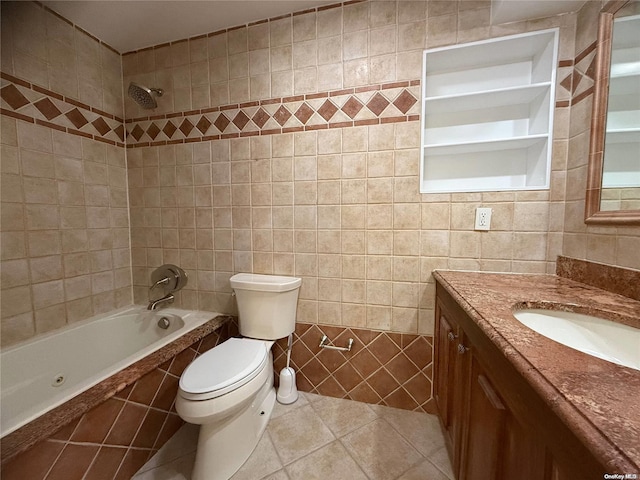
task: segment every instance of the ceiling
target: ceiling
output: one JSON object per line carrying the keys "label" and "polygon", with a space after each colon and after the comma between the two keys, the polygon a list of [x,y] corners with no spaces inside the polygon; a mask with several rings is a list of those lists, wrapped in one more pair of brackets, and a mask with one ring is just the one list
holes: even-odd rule
{"label": "ceiling", "polygon": [[495,25],[505,23],[530,19],[541,18],[579,10],[585,4],[587,0],[491,0],[491,23]]}
{"label": "ceiling", "polygon": [[[336,0],[171,0],[107,0],[52,0],[43,2],[47,6],[122,53],[215,31],[314,7],[337,3]],[[549,16],[577,10],[588,0],[492,0],[492,23],[497,24]]]}
{"label": "ceiling", "polygon": [[153,0],[80,0],[76,1],[56,0],[42,2],[47,6],[120,52],[123,53],[155,45],[187,38],[289,13],[328,4],[335,4],[336,0],[209,0],[205,1],[179,0],[161,1]]}

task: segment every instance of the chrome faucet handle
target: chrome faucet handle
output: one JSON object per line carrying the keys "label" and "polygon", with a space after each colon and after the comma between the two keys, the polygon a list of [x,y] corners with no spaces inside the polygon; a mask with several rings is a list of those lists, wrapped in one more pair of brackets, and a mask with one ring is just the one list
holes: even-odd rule
{"label": "chrome faucet handle", "polygon": [[149,289],[150,292],[154,290],[157,287],[161,285],[165,285],[169,283],[169,277],[165,277],[155,282]]}
{"label": "chrome faucet handle", "polygon": [[186,272],[181,268],[172,264],[164,264],[154,270],[151,274],[151,281],[152,285],[149,291],[151,292],[158,287],[162,286],[163,295],[164,294],[175,292],[183,288],[188,283],[188,277]]}

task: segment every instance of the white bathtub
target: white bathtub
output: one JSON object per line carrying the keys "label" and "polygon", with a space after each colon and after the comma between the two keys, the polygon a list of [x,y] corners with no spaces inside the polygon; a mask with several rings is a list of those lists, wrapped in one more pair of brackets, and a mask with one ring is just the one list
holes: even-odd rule
{"label": "white bathtub", "polygon": [[[130,306],[101,315],[2,350],[0,355],[1,385],[0,405],[1,433],[3,437],[113,375],[123,369],[207,322],[218,315],[210,312],[190,311],[171,308],[151,312],[140,306]],[[160,317],[166,317],[171,321],[168,329],[159,328],[157,324]]]}

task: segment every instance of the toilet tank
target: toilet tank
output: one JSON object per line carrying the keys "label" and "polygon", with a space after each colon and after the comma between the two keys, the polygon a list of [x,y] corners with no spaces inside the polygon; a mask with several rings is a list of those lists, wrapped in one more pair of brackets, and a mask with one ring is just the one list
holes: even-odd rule
{"label": "toilet tank", "polygon": [[241,335],[255,339],[274,340],[286,337],[295,330],[296,312],[299,289],[302,282],[301,278],[281,276],[241,273],[230,277],[230,283],[235,293],[238,307],[239,319],[239,330]]}

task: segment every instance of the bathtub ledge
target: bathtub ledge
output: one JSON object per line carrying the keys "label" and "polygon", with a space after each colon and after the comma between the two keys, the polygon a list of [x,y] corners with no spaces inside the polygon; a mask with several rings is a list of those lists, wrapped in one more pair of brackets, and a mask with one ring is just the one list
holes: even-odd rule
{"label": "bathtub ledge", "polygon": [[144,375],[172,358],[193,344],[232,321],[234,317],[227,315],[218,315],[206,323],[186,333],[171,343],[162,347],[144,358],[121,370],[107,379],[73,398],[64,404],[52,410],[2,438],[0,442],[0,447],[2,459],[0,464],[5,465],[19,454],[25,451],[40,441],[48,438],[53,434],[94,407],[119,393]]}

